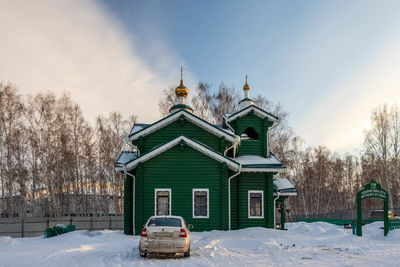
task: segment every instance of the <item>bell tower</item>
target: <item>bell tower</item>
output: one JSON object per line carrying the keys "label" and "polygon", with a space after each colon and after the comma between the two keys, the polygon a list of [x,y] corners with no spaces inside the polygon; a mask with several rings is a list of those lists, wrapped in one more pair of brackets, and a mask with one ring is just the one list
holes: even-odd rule
{"label": "bell tower", "polygon": [[186,105],[186,98],[189,92],[189,90],[184,86],[183,81],[183,69],[181,66],[181,77],[180,84],[179,86],[175,88],[175,94],[178,100],[178,104],[173,106],[169,111],[172,113],[181,109],[184,109],[191,113],[194,111],[193,110],[190,106]]}
{"label": "bell tower", "polygon": [[247,79],[248,76],[246,75],[245,77],[246,81],[244,86],[243,87],[244,95],[244,99],[242,99],[239,103],[239,108],[240,110],[252,105],[254,105],[254,101],[250,99],[249,95],[250,87],[248,84]]}

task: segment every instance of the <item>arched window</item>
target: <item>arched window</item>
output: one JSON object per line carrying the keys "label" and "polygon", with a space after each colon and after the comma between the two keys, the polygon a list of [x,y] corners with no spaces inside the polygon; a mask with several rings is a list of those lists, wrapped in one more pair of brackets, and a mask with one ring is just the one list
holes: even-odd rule
{"label": "arched window", "polygon": [[259,139],[259,135],[258,134],[254,129],[253,127],[250,127],[246,128],[244,132],[241,135],[241,139],[244,140],[257,140]]}

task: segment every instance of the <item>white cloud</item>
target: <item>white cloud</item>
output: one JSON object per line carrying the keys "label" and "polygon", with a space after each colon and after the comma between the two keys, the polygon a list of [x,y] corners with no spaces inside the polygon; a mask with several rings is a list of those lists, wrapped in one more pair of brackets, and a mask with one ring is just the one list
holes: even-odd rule
{"label": "white cloud", "polygon": [[[162,40],[157,40],[160,44],[150,52],[157,55],[158,63],[156,69],[148,66],[135,49],[134,42],[134,36],[127,35],[117,21],[110,16],[96,1],[4,1],[0,2],[0,81],[14,83],[23,94],[34,93],[41,91],[52,91],[57,93],[70,92],[72,99],[81,106],[85,115],[92,121],[99,114],[107,115],[110,111],[119,111],[125,116],[133,114],[138,115],[140,120],[144,122],[152,122],[160,117],[158,110],[158,102],[160,94],[163,89],[176,85],[179,81],[179,62],[183,62],[168,47],[162,44]],[[195,80],[194,76],[188,72],[185,76],[190,80]]]}
{"label": "white cloud", "polygon": [[391,105],[395,103],[400,104],[400,53],[398,49],[400,46],[400,39],[396,39],[381,48],[365,67],[361,69],[338,87],[331,90],[332,93],[322,100],[319,105],[311,109],[304,123],[299,131],[300,135],[307,134],[307,142],[311,142],[311,145],[325,144],[331,149],[337,151],[343,151],[360,147],[363,142],[363,130],[369,127],[370,117],[372,110],[378,106],[384,103]]}

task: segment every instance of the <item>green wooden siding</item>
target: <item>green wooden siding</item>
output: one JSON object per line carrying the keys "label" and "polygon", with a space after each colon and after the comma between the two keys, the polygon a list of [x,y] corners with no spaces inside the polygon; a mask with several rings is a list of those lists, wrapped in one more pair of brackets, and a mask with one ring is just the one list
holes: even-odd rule
{"label": "green wooden siding", "polygon": [[[238,193],[238,179],[239,179],[236,175],[231,181],[231,230],[239,229],[238,221],[239,211],[238,213],[239,208]],[[233,173],[230,173],[230,175],[233,175]]]}
{"label": "green wooden siding", "polygon": [[241,135],[248,127],[252,127],[257,133],[260,138],[257,140],[242,140],[237,153],[238,156],[245,155],[245,154],[260,155],[265,156],[267,149],[267,128],[268,122],[262,119],[251,113],[250,113],[240,118],[238,118],[234,121],[230,123],[234,129],[237,135]]}
{"label": "green wooden siding", "polygon": [[159,145],[169,141],[181,135],[194,139],[206,145],[219,152],[223,153],[226,148],[232,144],[223,138],[218,137],[190,122],[184,119],[178,119],[178,120],[146,136],[141,139],[133,141],[133,144],[139,148],[142,154],[150,150]]}
{"label": "green wooden siding", "polygon": [[[124,190],[124,234],[133,234],[132,223],[135,216],[135,233],[139,234],[144,224],[150,216],[154,216],[155,189],[160,188],[171,189],[171,214],[184,217],[187,223],[195,225],[193,231],[227,230],[229,225],[228,178],[235,173],[228,169],[225,163],[221,163],[187,146],[180,144],[146,161],[138,164],[131,173],[136,176],[136,192],[133,192],[133,179],[129,176],[125,177]],[[273,228],[273,173],[242,173],[231,180],[231,229],[239,229],[258,226]],[[140,150],[142,154],[181,135],[191,138],[223,154],[224,150],[232,144],[224,138],[217,136],[182,118],[146,136],[142,136],[133,142]],[[237,135],[241,135],[247,127],[252,127],[259,136],[259,140],[242,140],[237,152],[237,157],[245,154],[266,156],[268,152],[267,143],[267,131],[272,124],[267,118],[262,119],[250,113],[230,123]],[[209,189],[209,218],[193,218],[193,188]],[[264,199],[264,218],[248,218],[248,190],[262,190]],[[135,195],[135,214],[133,217],[133,196]]]}
{"label": "green wooden siding", "polygon": [[251,154],[254,155],[262,155],[262,142],[259,140],[245,140],[241,141],[241,144],[238,149],[238,156]]}
{"label": "green wooden siding", "polygon": [[269,173],[265,174],[267,178],[267,185],[265,201],[266,201],[266,206],[265,213],[267,217],[267,227],[270,228],[274,228],[274,209],[273,198],[274,200],[273,193],[273,175],[272,173]]}
{"label": "green wooden siding", "polygon": [[[185,145],[182,151],[179,145],[141,164],[142,169],[137,176],[137,185],[140,190],[136,195],[137,210],[136,213],[136,232],[138,233],[149,217],[154,215],[155,188],[171,188],[171,205],[172,215],[178,215],[183,217],[187,223],[195,225],[193,231],[200,231],[218,229],[227,229],[227,225],[228,221],[227,216],[227,172],[222,164],[207,156]],[[192,188],[205,188],[209,189],[209,218],[193,218],[192,209]],[[223,193],[221,191],[221,186],[225,189]],[[220,198],[225,196],[226,200]]]}
{"label": "green wooden siding", "polygon": [[[237,228],[255,227],[257,226],[273,228],[273,207],[272,184],[272,175],[264,173],[244,173],[239,175],[238,184],[238,211]],[[259,190],[263,191],[264,201],[264,214],[263,218],[248,218],[248,192],[253,190]]]}

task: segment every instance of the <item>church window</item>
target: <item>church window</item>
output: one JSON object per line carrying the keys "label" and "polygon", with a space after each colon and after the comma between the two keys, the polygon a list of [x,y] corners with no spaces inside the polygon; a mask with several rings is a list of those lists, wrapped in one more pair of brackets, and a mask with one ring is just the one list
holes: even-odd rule
{"label": "church window", "polygon": [[246,128],[244,132],[241,135],[241,139],[244,140],[257,140],[259,139],[259,135],[258,134],[254,129],[253,127],[250,127]]}
{"label": "church window", "polygon": [[263,212],[263,191],[248,191],[248,210],[249,208],[248,217],[251,218],[262,218],[264,217]]}
{"label": "church window", "polygon": [[155,215],[159,216],[166,215],[171,215],[171,189],[155,189]]}
{"label": "church window", "polygon": [[208,218],[209,216],[209,190],[207,189],[193,189],[193,218]]}

